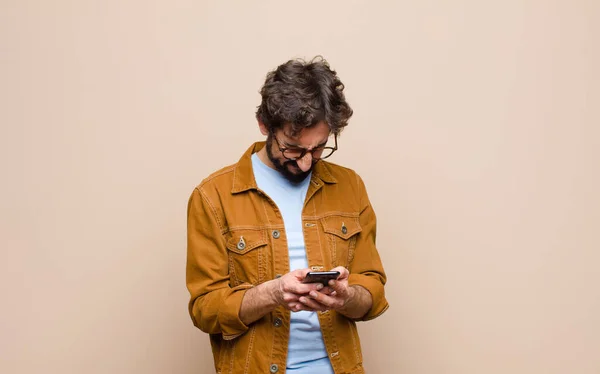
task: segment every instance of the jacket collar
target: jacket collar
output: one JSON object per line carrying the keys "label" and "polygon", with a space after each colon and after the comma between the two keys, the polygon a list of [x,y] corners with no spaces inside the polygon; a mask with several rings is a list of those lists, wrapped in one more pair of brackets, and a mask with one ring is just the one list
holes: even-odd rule
{"label": "jacket collar", "polygon": [[[257,142],[250,146],[235,166],[233,179],[232,194],[238,193],[253,189],[257,189],[257,186],[253,171],[251,156],[262,149],[266,144],[265,140],[260,142]],[[312,183],[318,180],[331,184],[337,183],[337,181],[331,173],[327,162],[320,160],[314,166],[311,179]]]}

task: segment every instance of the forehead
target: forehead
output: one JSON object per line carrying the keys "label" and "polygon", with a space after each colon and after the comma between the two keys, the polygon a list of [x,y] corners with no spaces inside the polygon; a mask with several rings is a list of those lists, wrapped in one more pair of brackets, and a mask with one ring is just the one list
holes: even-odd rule
{"label": "forehead", "polygon": [[326,142],[330,134],[330,130],[328,125],[322,121],[311,127],[302,129],[300,133],[296,134],[296,136],[292,136],[292,126],[289,124],[284,124],[282,133],[285,135],[285,139],[290,143],[295,145],[310,146],[320,144]]}

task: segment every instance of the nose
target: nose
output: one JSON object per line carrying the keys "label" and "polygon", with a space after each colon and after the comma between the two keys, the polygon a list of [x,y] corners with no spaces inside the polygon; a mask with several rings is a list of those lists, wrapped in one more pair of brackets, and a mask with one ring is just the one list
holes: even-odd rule
{"label": "nose", "polygon": [[312,154],[310,153],[306,153],[302,158],[297,160],[297,163],[300,169],[304,172],[308,171],[312,165]]}

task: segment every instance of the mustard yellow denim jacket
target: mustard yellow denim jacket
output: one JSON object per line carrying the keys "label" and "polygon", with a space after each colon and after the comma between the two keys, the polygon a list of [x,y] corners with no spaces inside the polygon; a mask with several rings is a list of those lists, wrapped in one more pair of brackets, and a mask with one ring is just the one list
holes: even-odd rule
{"label": "mustard yellow denim jacket", "polygon": [[[250,288],[289,272],[287,240],[282,216],[275,203],[258,188],[253,175],[251,156],[266,144],[260,141],[249,148],[238,163],[215,172],[194,189],[189,200],[188,208],[186,284],[190,293],[189,312],[195,326],[209,334],[217,373],[285,373],[291,312],[281,306],[248,326],[241,321],[238,314],[245,292]],[[384,293],[386,277],[375,243],[376,219],[361,178],[354,171],[321,160],[314,167],[302,214],[302,220],[306,250],[309,267],[314,270],[329,270],[339,265],[349,269],[349,285],[361,285],[371,293],[373,302],[372,307],[360,320],[370,320],[384,313],[389,308]],[[335,373],[364,373],[360,343],[355,321],[335,311],[318,312],[323,339]]]}

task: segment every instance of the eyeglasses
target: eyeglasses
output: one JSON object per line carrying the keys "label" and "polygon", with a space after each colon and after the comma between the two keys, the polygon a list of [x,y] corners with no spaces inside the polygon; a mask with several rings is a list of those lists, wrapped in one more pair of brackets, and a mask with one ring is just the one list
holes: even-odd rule
{"label": "eyeglasses", "polygon": [[299,147],[282,147],[274,132],[272,135],[276,142],[279,149],[282,153],[285,158],[289,160],[295,160],[302,159],[307,153],[311,153],[311,155],[314,160],[325,159],[329,157],[338,149],[337,140],[337,135],[338,134],[334,135],[335,143],[334,147],[321,146],[310,149]]}

